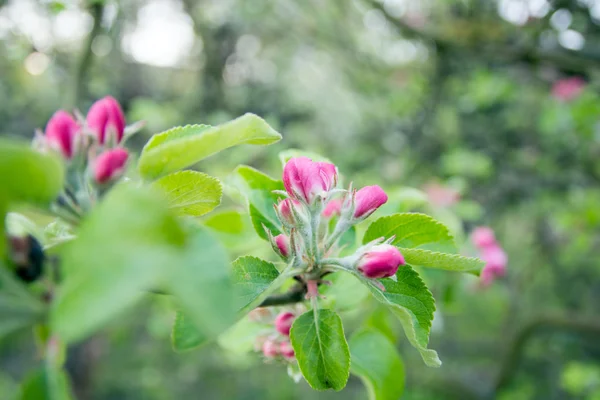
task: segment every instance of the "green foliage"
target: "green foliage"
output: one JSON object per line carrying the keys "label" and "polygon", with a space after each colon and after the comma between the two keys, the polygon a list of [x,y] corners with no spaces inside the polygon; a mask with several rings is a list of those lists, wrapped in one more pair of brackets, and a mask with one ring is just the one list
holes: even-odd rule
{"label": "green foliage", "polygon": [[400,248],[402,254],[408,264],[415,266],[434,268],[451,271],[463,272],[467,272],[479,275],[479,273],[485,264],[484,262],[477,258],[466,257],[454,254],[441,253],[423,249]]}
{"label": "green foliage", "polygon": [[396,400],[400,398],[404,390],[404,365],[395,347],[386,336],[376,330],[370,329],[363,329],[353,334],[349,341],[351,357],[351,367],[350,371],[361,378],[367,388],[370,400]]}
{"label": "green foliage", "polygon": [[154,179],[166,174],[188,167],[207,157],[227,148],[241,144],[267,145],[281,140],[281,135],[270,127],[264,120],[253,114],[245,114],[245,115],[222,125],[208,128],[203,125],[196,125],[178,128],[159,134],[156,139],[150,140],[142,152],[138,166],[140,173],[145,179]]}
{"label": "green foliage", "polygon": [[183,313],[178,311],[175,317],[174,323],[172,328],[171,339],[174,350],[181,352],[187,351],[198,347],[208,342],[208,337],[200,331],[192,321]]}
{"label": "green foliage", "polygon": [[284,190],[282,181],[277,181],[257,170],[247,166],[239,166],[235,171],[232,177],[232,182],[246,198],[248,203],[250,216],[254,227],[258,235],[263,239],[268,240],[267,235],[264,230],[263,225],[267,227],[273,235],[281,234],[282,230],[273,206],[281,197],[272,191],[277,190]]}
{"label": "green foliage", "polygon": [[219,180],[203,173],[192,171],[179,171],[163,177],[154,182],[153,186],[165,192],[167,198],[169,203],[169,208],[173,209],[178,215],[201,216],[211,211],[221,203],[222,188]]}
{"label": "green foliage", "polygon": [[185,234],[173,215],[169,213],[165,204],[159,195],[145,188],[135,188],[126,184],[112,190],[104,200],[81,225],[78,237],[67,245],[61,255],[65,279],[58,293],[51,312],[52,329],[65,341],[70,342],[81,339],[100,327],[117,313],[134,304],[144,295],[144,291],[155,287],[173,267],[173,263],[181,259],[180,253],[185,249]]}
{"label": "green foliage", "polygon": [[345,338],[341,319],[334,311],[326,309],[318,310],[314,309],[303,314],[295,320],[291,328],[290,337],[301,372],[311,387],[317,390],[333,389],[338,391],[344,388],[349,377],[350,361],[350,355],[347,342]]}
{"label": "green foliage", "polygon": [[255,257],[246,256],[241,257],[234,261],[233,266],[233,277],[236,287],[236,293],[239,298],[239,303],[242,308],[250,309],[248,306],[256,301],[257,298],[262,297],[267,290],[279,276],[279,273],[273,264]]}
{"label": "green foliage", "polygon": [[224,233],[234,235],[243,233],[245,226],[245,222],[241,213],[234,210],[226,210],[218,212],[212,213],[203,221],[204,225],[220,233]]}
{"label": "green foliage", "polygon": [[71,393],[70,389],[68,376],[64,370],[47,366],[34,372],[24,380],[20,389],[18,400],[70,400],[74,398]]}
{"label": "green foliage", "polygon": [[0,262],[0,316],[0,338],[8,334],[23,328],[29,327],[42,318],[44,309],[43,305],[32,293],[28,291],[24,284],[18,281],[12,276],[12,272]]}
{"label": "green foliage", "polygon": [[385,290],[382,289],[369,280],[363,279],[376,299],[387,306],[398,318],[402,324],[405,333],[409,341],[420,353],[426,365],[434,367],[438,367],[442,364],[435,351],[427,348],[431,326],[435,309],[435,302],[433,296],[420,277],[410,266],[406,265],[399,268],[396,274],[396,281],[389,279],[379,279]]}
{"label": "green foliage", "polygon": [[363,238],[363,243],[367,243],[381,237],[388,238],[395,236],[392,244],[401,248],[418,248],[428,250],[444,252],[455,253],[456,249],[453,238],[448,229],[448,228],[428,215],[417,213],[402,213],[380,218],[372,223],[367,230]]}

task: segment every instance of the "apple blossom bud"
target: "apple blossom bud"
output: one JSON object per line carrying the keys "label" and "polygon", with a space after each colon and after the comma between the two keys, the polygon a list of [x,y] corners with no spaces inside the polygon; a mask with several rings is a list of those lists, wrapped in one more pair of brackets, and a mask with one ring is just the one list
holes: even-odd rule
{"label": "apple blossom bud", "polygon": [[322,213],[323,217],[328,218],[330,218],[336,215],[340,215],[341,214],[341,210],[343,203],[343,199],[339,198],[332,200],[328,202],[325,208]]}
{"label": "apple blossom bud", "polygon": [[471,235],[471,239],[474,245],[480,248],[483,248],[496,245],[496,241],[494,233],[492,229],[488,227],[478,227],[473,230]]}
{"label": "apple blossom bud", "polygon": [[371,186],[367,186],[357,191],[355,195],[355,205],[354,218],[360,218],[367,217],[370,215],[382,205],[386,203],[388,199],[388,197],[381,187],[375,185]]}
{"label": "apple blossom bud", "polygon": [[288,198],[281,201],[277,205],[277,210],[279,215],[283,222],[291,226],[295,224],[295,219],[292,207],[301,205],[298,201]]}
{"label": "apple blossom bud", "polygon": [[120,143],[123,137],[125,128],[125,118],[122,110],[117,100],[110,96],[106,96],[93,104],[88,112],[86,120],[88,126],[96,136],[100,144],[105,144],[109,139],[110,135],[114,135],[115,144]]}
{"label": "apple blossom bud", "polygon": [[373,247],[364,254],[357,263],[357,268],[366,278],[383,278],[395,275],[399,267],[400,266],[405,264],[404,258],[399,250],[394,246],[387,244],[380,244]]}
{"label": "apple blossom bud", "polygon": [[290,312],[282,312],[276,317],[275,322],[275,327],[277,331],[283,335],[288,336],[293,322],[295,318],[294,314]]}
{"label": "apple blossom bud", "polygon": [[559,100],[564,101],[568,101],[572,100],[576,98],[581,94],[585,87],[586,83],[584,79],[575,75],[574,77],[564,78],[557,81],[553,84],[552,91],[552,96]]}
{"label": "apple blossom bud", "polygon": [[45,142],[52,148],[61,152],[64,157],[68,159],[72,158],[75,151],[75,141],[76,135],[80,132],[81,128],[72,116],[67,112],[63,110],[59,110],[51,117],[47,124],[45,132]]}
{"label": "apple blossom bud", "polygon": [[314,162],[310,159],[306,157],[299,157],[297,158],[291,158],[286,164],[283,171],[283,179],[285,188],[288,194],[295,199],[300,200],[308,204],[313,204],[317,197],[324,197],[332,189],[337,185],[337,171],[335,165],[323,162]]}
{"label": "apple blossom bud", "polygon": [[289,237],[284,234],[281,234],[276,236],[275,235],[274,240],[276,245],[280,253],[283,257],[289,257],[290,253],[290,241]]}
{"label": "apple blossom bud", "polygon": [[128,158],[128,154],[126,150],[122,148],[114,148],[116,149],[109,150],[99,155],[95,161],[94,170],[94,177],[97,183],[105,183],[119,176],[123,171]]}
{"label": "apple blossom bud", "polygon": [[493,246],[487,247],[482,251],[481,258],[483,260],[486,262],[486,267],[490,267],[503,275],[506,268],[508,259],[506,254],[503,249],[496,245]]}
{"label": "apple blossom bud", "polygon": [[278,356],[279,354],[279,348],[278,344],[274,341],[270,339],[267,339],[263,344],[262,349],[264,356],[268,358],[273,358]]}
{"label": "apple blossom bud", "polygon": [[292,359],[295,357],[295,353],[293,348],[290,342],[289,341],[285,341],[280,343],[279,351],[283,357],[288,359]]}

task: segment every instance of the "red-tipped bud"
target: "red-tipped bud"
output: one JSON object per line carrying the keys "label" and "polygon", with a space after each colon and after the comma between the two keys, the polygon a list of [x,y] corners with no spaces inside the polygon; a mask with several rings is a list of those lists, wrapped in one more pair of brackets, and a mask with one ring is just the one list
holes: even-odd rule
{"label": "red-tipped bud", "polygon": [[278,356],[279,354],[279,348],[278,344],[274,341],[270,339],[267,339],[263,344],[262,349],[264,356],[268,358],[274,358]]}
{"label": "red-tipped bud", "polygon": [[295,224],[295,220],[293,210],[292,212],[292,207],[299,207],[300,203],[296,200],[290,199],[289,198],[281,201],[277,204],[277,209],[279,214],[283,221],[282,222],[286,223],[291,226]]}
{"label": "red-tipped bud", "polygon": [[325,208],[322,213],[323,217],[328,218],[330,218],[336,215],[340,215],[341,214],[341,210],[343,203],[343,199],[339,198],[332,200],[328,202]]}
{"label": "red-tipped bud", "polygon": [[108,140],[110,135],[114,135],[115,144],[120,143],[123,137],[125,128],[125,118],[122,110],[117,100],[110,96],[106,96],[93,104],[88,112],[86,120],[88,126],[96,136],[100,144],[105,144]]}
{"label": "red-tipped bud", "polygon": [[381,187],[374,185],[372,186],[367,186],[357,191],[355,195],[355,205],[354,218],[358,218],[367,217],[388,201],[388,197]]}
{"label": "red-tipped bud", "polygon": [[45,140],[48,145],[55,150],[60,151],[65,158],[70,159],[72,158],[75,151],[75,139],[81,128],[72,116],[67,112],[63,110],[59,110],[50,119],[47,124],[45,132]]}
{"label": "red-tipped bud", "polygon": [[282,312],[276,317],[275,322],[275,327],[278,332],[285,336],[289,336],[290,330],[293,322],[295,318],[294,314],[290,312]]}
{"label": "red-tipped bud", "polygon": [[286,341],[280,343],[279,351],[283,357],[289,359],[293,359],[295,356],[294,350],[290,342]]}
{"label": "red-tipped bud", "polygon": [[127,162],[128,154],[126,150],[122,148],[115,148],[99,155],[95,161],[94,170],[94,177],[97,182],[102,184],[116,178],[121,175]]}
{"label": "red-tipped bud", "polygon": [[383,278],[395,275],[400,265],[405,265],[405,261],[400,251],[394,246],[387,244],[380,244],[373,247],[362,256],[357,265],[357,269],[367,278]]}
{"label": "red-tipped bud", "polygon": [[474,229],[471,235],[471,239],[474,245],[479,248],[483,248],[496,245],[496,241],[494,233],[491,228],[482,226],[483,227],[478,227]]}
{"label": "red-tipped bud", "polygon": [[290,241],[289,237],[284,234],[282,234],[275,236],[274,239],[276,245],[279,250],[280,254],[284,257],[289,257],[290,253]]}
{"label": "red-tipped bud", "polygon": [[306,157],[291,158],[286,164],[283,171],[283,180],[286,191],[292,197],[309,204],[312,204],[318,196],[324,197],[327,193],[337,185],[337,171],[335,165],[323,162],[314,162],[310,159]]}

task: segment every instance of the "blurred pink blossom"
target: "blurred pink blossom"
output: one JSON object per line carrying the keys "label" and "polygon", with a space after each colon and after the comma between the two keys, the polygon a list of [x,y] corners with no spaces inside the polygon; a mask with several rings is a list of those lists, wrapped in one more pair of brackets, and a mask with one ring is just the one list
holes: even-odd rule
{"label": "blurred pink blossom", "polygon": [[446,186],[440,184],[435,182],[432,182],[425,185],[423,189],[427,195],[428,198],[431,203],[437,206],[444,207],[448,207],[454,204],[460,200],[460,193],[456,190],[450,187]]}
{"label": "blurred pink blossom", "polygon": [[584,88],[586,83],[583,78],[579,77],[570,77],[568,78],[564,78],[557,81],[553,84],[552,91],[552,96],[559,100],[564,101],[570,101],[576,98],[580,95]]}

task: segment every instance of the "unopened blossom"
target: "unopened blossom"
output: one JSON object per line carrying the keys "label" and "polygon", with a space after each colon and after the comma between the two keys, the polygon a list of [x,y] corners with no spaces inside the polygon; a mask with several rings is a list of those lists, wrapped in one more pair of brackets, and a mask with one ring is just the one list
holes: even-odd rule
{"label": "unopened blossom", "polygon": [[59,110],[51,117],[46,126],[45,133],[45,141],[48,146],[58,151],[67,159],[71,159],[75,153],[76,139],[81,130],[80,126],[72,116],[67,112],[63,110]]}
{"label": "unopened blossom", "polygon": [[106,151],[98,156],[94,162],[94,175],[95,181],[102,184],[119,177],[123,172],[128,158],[128,154],[126,150],[122,148],[116,148],[111,150]]}
{"label": "unopened blossom", "polygon": [[286,191],[291,197],[309,204],[313,204],[317,197],[325,197],[329,191],[333,189],[337,183],[337,171],[335,165],[324,162],[314,162],[310,159],[306,157],[300,157],[296,158],[291,158],[286,164],[283,171],[283,180]]}
{"label": "unopened blossom", "polygon": [[125,119],[124,114],[117,100],[110,96],[106,96],[93,104],[88,112],[86,120],[88,127],[95,135],[99,143],[103,145],[109,141],[109,137],[114,138],[114,144],[120,143],[123,137],[125,128]]}
{"label": "unopened blossom", "polygon": [[296,222],[292,208],[292,207],[296,207],[296,210],[301,204],[296,200],[291,199],[287,198],[289,199],[284,199],[280,201],[277,205],[277,210],[279,215],[283,222],[287,223],[287,225],[292,225]]}
{"label": "unopened blossom", "polygon": [[280,354],[285,358],[289,359],[293,359],[295,356],[294,350],[290,342],[289,341],[285,341],[280,343],[279,350]]}
{"label": "unopened blossom", "polygon": [[471,240],[475,246],[481,249],[491,246],[496,245],[496,240],[494,232],[490,227],[482,226],[474,229],[471,235]]}
{"label": "unopened blossom", "polygon": [[382,205],[386,203],[388,199],[388,197],[381,187],[375,185],[363,187],[355,193],[355,203],[354,218],[359,218],[368,217]]}
{"label": "unopened blossom", "polygon": [[279,354],[279,347],[278,343],[271,339],[266,339],[262,346],[262,351],[265,357],[268,358],[274,358],[278,356]]}
{"label": "unopened blossom", "polygon": [[564,78],[557,81],[553,84],[552,89],[552,96],[559,100],[564,101],[569,101],[574,99],[578,97],[584,89],[585,85],[585,82],[583,78],[576,76],[574,77]]}
{"label": "unopened blossom", "polygon": [[373,247],[364,254],[357,263],[357,268],[366,278],[385,278],[395,275],[399,267],[405,264],[404,258],[399,250],[394,246],[387,244],[380,244]]}
{"label": "unopened blossom", "polygon": [[282,312],[276,317],[275,322],[275,327],[277,331],[283,335],[288,336],[293,322],[295,318],[294,314],[290,312]]}
{"label": "unopened blossom", "polygon": [[285,257],[289,257],[290,253],[290,240],[288,236],[284,234],[280,234],[280,235],[275,236],[274,240],[277,247],[281,255]]}
{"label": "unopened blossom", "polygon": [[322,215],[326,218],[330,218],[337,215],[339,216],[341,212],[341,210],[343,203],[343,199],[341,198],[336,198],[328,202],[322,213]]}

